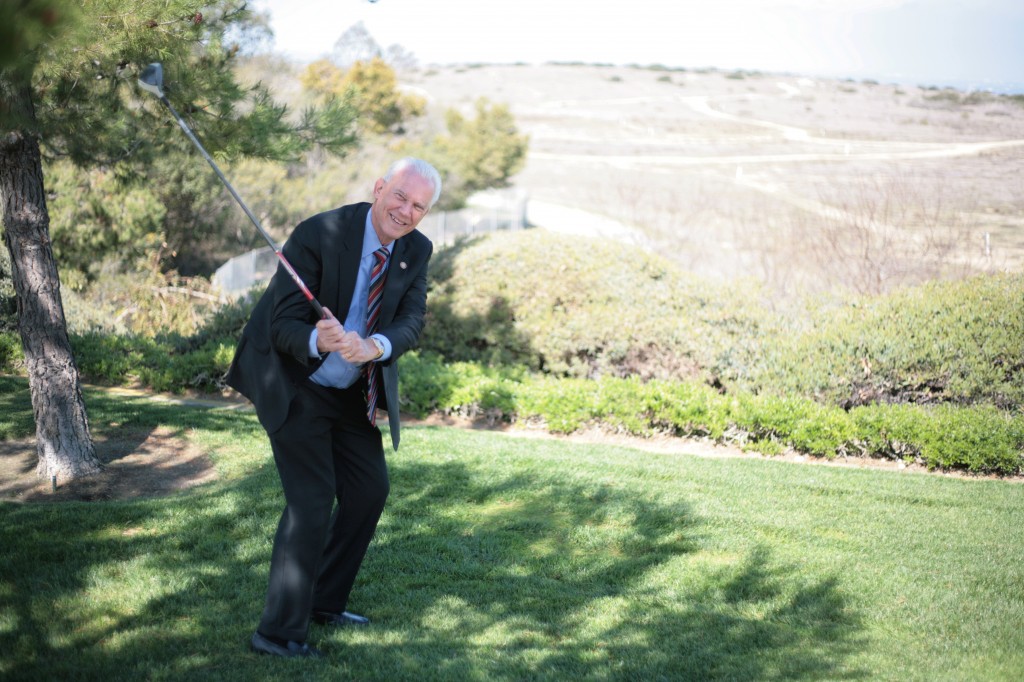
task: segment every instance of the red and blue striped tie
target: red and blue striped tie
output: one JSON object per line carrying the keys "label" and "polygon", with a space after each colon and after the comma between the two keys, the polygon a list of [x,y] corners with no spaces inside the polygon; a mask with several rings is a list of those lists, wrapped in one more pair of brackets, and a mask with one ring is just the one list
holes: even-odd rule
{"label": "red and blue striped tie", "polygon": [[[374,252],[376,260],[371,270],[368,300],[366,335],[367,339],[377,331],[380,317],[382,297],[387,272],[388,250],[383,247]],[[367,386],[367,415],[371,425],[376,425],[376,406],[380,388],[380,370],[377,362],[373,361],[366,364]]]}

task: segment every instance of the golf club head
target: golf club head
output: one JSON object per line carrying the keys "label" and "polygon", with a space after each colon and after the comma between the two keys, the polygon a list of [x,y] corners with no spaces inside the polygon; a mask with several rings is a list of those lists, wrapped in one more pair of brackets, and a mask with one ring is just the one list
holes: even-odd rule
{"label": "golf club head", "polygon": [[163,77],[161,63],[151,63],[141,73],[138,80],[139,87],[159,97],[163,97],[162,87]]}

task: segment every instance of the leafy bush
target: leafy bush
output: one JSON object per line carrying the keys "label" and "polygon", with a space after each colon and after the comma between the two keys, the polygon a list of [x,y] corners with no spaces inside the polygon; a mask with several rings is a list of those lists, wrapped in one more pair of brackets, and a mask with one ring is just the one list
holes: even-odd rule
{"label": "leafy bush", "polygon": [[19,334],[15,331],[0,331],[0,373],[16,373],[24,361],[23,353]]}
{"label": "leafy bush", "polygon": [[745,384],[751,389],[768,390],[778,394],[812,396],[824,402],[849,407],[877,402],[890,402],[992,404],[1008,410],[1024,405],[1024,310],[1024,273],[982,276],[955,282],[934,282],[881,297],[862,299],[839,309],[823,308],[814,313],[810,327],[802,332],[779,336],[764,346],[764,355]]}
{"label": "leafy bush", "polygon": [[105,334],[101,332],[87,332],[71,335],[71,343],[76,363],[82,376],[90,381],[108,385],[127,385],[137,380],[138,374],[141,370],[164,365],[167,357],[166,349],[160,349],[154,339],[137,336]]}
{"label": "leafy bush", "polygon": [[708,437],[714,440],[723,440],[729,428],[729,398],[706,384],[665,382],[654,381],[649,383],[652,393],[649,404],[651,424],[658,432],[666,432],[677,436],[700,437]]}
{"label": "leafy bush", "polygon": [[1011,410],[1024,404],[1024,274],[984,275],[956,282],[934,282],[882,296],[860,298],[844,305],[813,304],[807,311],[786,316],[763,309],[758,289],[742,284],[723,285],[692,278],[659,256],[604,241],[526,230],[463,241],[438,253],[433,266],[423,347],[452,360],[524,366],[557,376],[592,378],[607,376],[700,381],[733,390],[804,397],[847,408],[878,402],[989,404]]}
{"label": "leafy bush", "polygon": [[804,398],[738,393],[726,396],[701,383],[654,381],[605,377],[595,380],[551,377],[518,369],[488,368],[472,363],[445,363],[438,355],[411,353],[401,359],[404,394],[410,402],[402,408],[421,416],[434,411],[485,418],[489,421],[529,421],[544,424],[550,432],[570,433],[594,426],[639,436],[667,433],[679,436],[706,437],[718,442],[732,442],[772,455],[788,449],[823,457],[858,455],[919,462],[931,468],[962,469],[982,473],[1018,474],[1024,471],[1024,415],[1011,415],[990,406],[973,407],[901,405],[874,405],[845,410]]}
{"label": "leafy bush", "polygon": [[731,421],[744,432],[744,439],[749,438],[755,441],[773,441],[816,456],[833,457],[846,451],[855,434],[854,425],[848,414],[840,408],[820,405],[809,399],[792,397],[783,398],[765,395],[739,394],[731,404]]}
{"label": "leafy bush", "polygon": [[83,377],[90,381],[106,385],[142,385],[157,391],[178,393],[188,390],[214,392],[224,389],[223,379],[233,356],[235,343],[233,339],[210,340],[183,352],[176,347],[176,339],[171,337],[157,338],[135,335],[87,332],[70,336],[76,362]]}
{"label": "leafy bush", "polygon": [[1018,473],[1024,470],[1024,417],[1011,415],[990,406],[963,408],[947,405],[932,407],[909,405],[872,405],[851,410],[850,415],[856,426],[858,439],[868,454],[924,463],[931,468],[963,468],[975,472]]}
{"label": "leafy bush", "polygon": [[[13,284],[10,257],[6,244],[0,243],[0,332],[17,330],[17,311],[16,296]],[[3,232],[0,228],[0,236],[3,236]]]}
{"label": "leafy bush", "polygon": [[775,321],[758,306],[758,291],[706,282],[690,276],[659,256],[604,240],[560,235],[540,230],[524,230],[464,241],[437,254],[432,267],[428,320],[421,345],[452,360],[521,365],[555,375],[581,378],[607,376],[712,380],[720,374],[742,375],[748,372],[765,329]]}
{"label": "leafy bush", "polygon": [[446,363],[438,354],[414,351],[403,356],[400,361],[403,388],[401,409],[420,418],[437,411],[471,417],[485,416],[492,421],[507,421],[517,413],[514,395],[518,392],[515,387],[522,379],[525,374],[522,369],[510,368],[497,369],[466,362]]}

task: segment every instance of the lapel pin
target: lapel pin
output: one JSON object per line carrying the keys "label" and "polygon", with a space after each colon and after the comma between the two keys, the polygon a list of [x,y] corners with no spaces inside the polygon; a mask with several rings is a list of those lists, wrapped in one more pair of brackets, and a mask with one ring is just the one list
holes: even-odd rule
{"label": "lapel pin", "polygon": [[405,269],[407,269],[407,265],[406,262],[402,261],[401,263],[400,261],[399,267],[404,270]]}

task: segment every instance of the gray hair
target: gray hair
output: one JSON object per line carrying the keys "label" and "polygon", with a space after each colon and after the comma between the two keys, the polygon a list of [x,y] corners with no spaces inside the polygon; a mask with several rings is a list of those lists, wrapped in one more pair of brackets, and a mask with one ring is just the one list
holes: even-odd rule
{"label": "gray hair", "polygon": [[384,175],[382,179],[386,182],[390,181],[392,177],[398,173],[407,169],[411,170],[421,177],[432,183],[434,190],[428,209],[434,205],[440,196],[442,185],[441,177],[438,171],[429,163],[421,159],[413,157],[405,157],[393,162]]}

